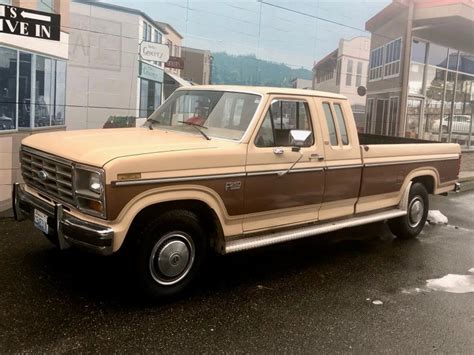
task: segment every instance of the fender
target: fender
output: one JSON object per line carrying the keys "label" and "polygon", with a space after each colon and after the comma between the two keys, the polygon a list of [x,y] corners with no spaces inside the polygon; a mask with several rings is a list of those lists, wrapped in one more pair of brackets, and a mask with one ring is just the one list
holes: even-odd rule
{"label": "fender", "polygon": [[123,242],[126,236],[131,224],[140,211],[150,206],[166,202],[188,200],[195,200],[203,202],[213,210],[218,218],[225,236],[232,235],[238,235],[242,233],[242,218],[239,216],[229,216],[222,200],[216,192],[209,188],[198,185],[181,185],[177,186],[170,186],[151,189],[147,190],[136,196],[131,200],[127,204],[122,210],[116,220],[112,222],[116,231],[114,242],[114,251],[119,249]]}

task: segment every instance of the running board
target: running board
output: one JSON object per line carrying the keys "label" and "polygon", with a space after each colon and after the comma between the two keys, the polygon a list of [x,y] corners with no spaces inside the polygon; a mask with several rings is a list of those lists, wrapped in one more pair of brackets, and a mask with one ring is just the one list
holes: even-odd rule
{"label": "running board", "polygon": [[225,249],[225,254],[237,252],[245,250],[257,248],[279,243],[303,238],[335,231],[341,229],[363,225],[407,215],[406,211],[398,209],[393,209],[386,211],[364,216],[350,218],[338,221],[303,227],[295,229],[278,232],[251,237],[237,239],[226,242]]}

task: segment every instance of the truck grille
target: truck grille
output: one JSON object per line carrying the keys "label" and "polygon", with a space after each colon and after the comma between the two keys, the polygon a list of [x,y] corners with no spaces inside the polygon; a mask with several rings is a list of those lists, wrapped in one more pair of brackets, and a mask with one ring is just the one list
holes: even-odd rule
{"label": "truck grille", "polygon": [[73,171],[72,164],[65,161],[57,160],[53,157],[41,153],[37,153],[30,150],[22,149],[20,157],[21,161],[21,168],[22,176],[26,184],[35,188],[49,196],[55,197],[64,202],[71,204],[74,202],[73,195]]}

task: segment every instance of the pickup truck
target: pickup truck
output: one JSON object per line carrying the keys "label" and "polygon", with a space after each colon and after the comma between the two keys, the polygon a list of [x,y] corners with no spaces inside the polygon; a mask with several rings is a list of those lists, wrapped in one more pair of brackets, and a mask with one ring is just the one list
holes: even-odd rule
{"label": "pickup truck", "polygon": [[445,194],[459,189],[460,149],[459,144],[366,144],[360,142],[348,99],[338,94],[307,90],[229,86],[199,86],[179,89],[153,113],[142,127],[58,132],[32,135],[23,140],[20,154],[23,183],[13,186],[13,207],[17,221],[27,218],[61,249],[74,247],[106,255],[126,250],[140,288],[153,297],[169,296],[183,291],[196,279],[209,252],[227,254],[379,221],[388,221],[391,230],[398,238],[415,238],[421,231],[427,218],[430,194]]}

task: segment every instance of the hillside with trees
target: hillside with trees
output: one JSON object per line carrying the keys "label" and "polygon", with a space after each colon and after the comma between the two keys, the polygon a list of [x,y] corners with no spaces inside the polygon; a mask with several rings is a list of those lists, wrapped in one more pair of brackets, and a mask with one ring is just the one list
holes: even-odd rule
{"label": "hillside with trees", "polygon": [[213,53],[212,78],[212,84],[219,84],[252,85],[262,86],[291,87],[291,80],[295,78],[312,79],[312,71],[303,68],[293,69],[286,65],[258,59],[253,55],[231,55],[221,52],[219,53]]}

